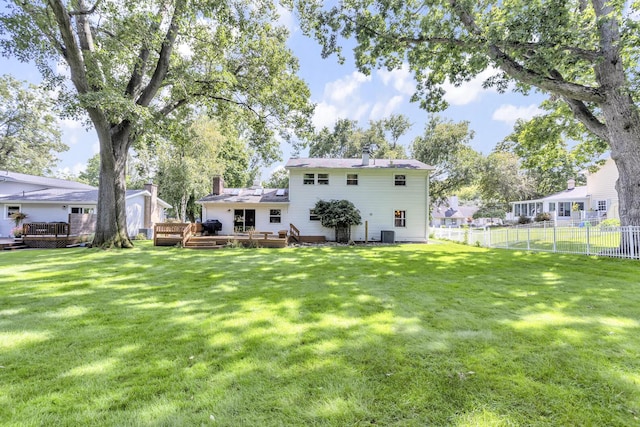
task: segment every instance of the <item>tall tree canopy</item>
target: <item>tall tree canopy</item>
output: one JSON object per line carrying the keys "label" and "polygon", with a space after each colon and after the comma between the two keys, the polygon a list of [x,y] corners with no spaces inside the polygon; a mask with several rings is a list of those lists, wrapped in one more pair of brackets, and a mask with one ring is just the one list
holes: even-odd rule
{"label": "tall tree canopy", "polygon": [[606,0],[521,0],[505,1],[429,0],[425,1],[345,0],[334,6],[326,6],[322,0],[290,0],[300,15],[303,31],[321,41],[324,56],[340,51],[340,38],[355,37],[356,45],[354,51],[358,68],[365,74],[378,67],[398,68],[407,62],[417,81],[417,92],[413,98],[430,111],[445,108],[442,85],[448,81],[458,86],[488,69],[495,72],[484,84],[503,90],[511,88],[524,93],[534,87],[561,101],[569,108],[572,114],[591,134],[607,143],[619,171],[618,190],[621,221],[622,225],[640,225],[640,115],[638,108],[640,34],[637,16],[640,6],[638,2]]}
{"label": "tall tree canopy", "polygon": [[102,0],[60,0],[10,1],[0,19],[0,31],[6,36],[0,40],[4,54],[35,61],[43,76],[51,83],[66,81],[66,74],[58,72],[58,60],[65,64],[71,84],[61,85],[68,112],[85,112],[96,130],[100,144],[100,182],[95,243],[104,247],[128,247],[132,245],[126,233],[125,184],[127,154],[131,146],[142,136],[188,105],[206,105],[214,114],[242,116],[247,124],[247,136],[260,152],[273,153],[276,129],[288,140],[292,131],[304,131],[312,110],[307,85],[296,76],[298,62],[286,46],[288,32],[275,24],[278,17],[273,1],[227,0],[142,0],[138,1]]}
{"label": "tall tree canopy", "polygon": [[45,90],[41,87],[19,81],[8,75],[0,76],[0,169],[36,175],[49,175],[58,160],[56,154],[69,148],[60,139],[61,133],[58,124],[58,119],[54,109],[54,101]]}
{"label": "tall tree canopy", "polygon": [[309,153],[311,157],[344,158],[353,158],[361,156],[363,147],[369,147],[371,155],[375,158],[406,158],[404,147],[397,141],[409,131],[412,125],[407,117],[403,115],[392,115],[388,118],[369,122],[369,128],[365,129],[361,128],[355,120],[343,119],[337,120],[332,130],[325,127],[314,135],[311,139]]}
{"label": "tall tree canopy", "polygon": [[469,128],[469,123],[465,121],[457,123],[442,118],[438,116],[432,116],[425,127],[424,134],[414,140],[411,149],[412,157],[427,164],[435,167],[430,184],[430,198],[432,203],[436,205],[445,201],[460,189],[473,183],[477,180],[482,166],[482,155],[474,150],[469,144],[474,134]]}

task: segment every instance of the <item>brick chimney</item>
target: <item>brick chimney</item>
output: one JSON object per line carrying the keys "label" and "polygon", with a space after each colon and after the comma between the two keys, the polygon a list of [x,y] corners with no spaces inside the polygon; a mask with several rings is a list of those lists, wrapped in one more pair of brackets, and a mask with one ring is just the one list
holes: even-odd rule
{"label": "brick chimney", "polygon": [[368,166],[370,162],[370,150],[368,145],[364,145],[362,149],[362,165],[364,166]]}
{"label": "brick chimney", "polygon": [[158,200],[158,190],[157,186],[152,183],[148,183],[144,185],[144,189],[150,193],[150,196],[145,196],[144,215],[144,222],[143,224],[144,228],[152,228],[155,223],[159,221]]}
{"label": "brick chimney", "polygon": [[213,177],[212,194],[215,195],[219,195],[223,194],[224,190],[224,181],[222,176],[218,175],[217,175]]}

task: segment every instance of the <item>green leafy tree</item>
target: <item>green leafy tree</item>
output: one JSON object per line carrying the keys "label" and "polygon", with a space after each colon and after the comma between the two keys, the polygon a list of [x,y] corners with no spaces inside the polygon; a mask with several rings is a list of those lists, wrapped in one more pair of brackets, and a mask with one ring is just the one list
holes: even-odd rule
{"label": "green leafy tree", "polygon": [[446,201],[448,197],[454,194],[460,189],[473,183],[478,179],[482,163],[482,155],[474,150],[469,144],[474,134],[469,128],[469,123],[465,121],[457,123],[443,119],[438,116],[432,116],[426,126],[423,136],[417,137],[414,141],[411,148],[412,157],[435,168],[431,176],[430,187],[430,196],[432,204],[438,205]]}
{"label": "green leafy tree", "polygon": [[289,174],[287,170],[283,168],[278,168],[270,175],[269,180],[264,183],[264,187],[266,188],[287,189],[289,186]]}
{"label": "green leafy tree", "polygon": [[498,151],[489,154],[484,162],[478,185],[483,202],[492,206],[496,206],[501,209],[508,210],[509,202],[528,199],[536,195],[533,182],[529,176],[521,169],[519,157],[513,153]]}
{"label": "green leafy tree", "polygon": [[90,185],[97,187],[99,185],[100,165],[100,154],[96,154],[88,159],[86,168],[78,174],[78,181]]}
{"label": "green leafy tree", "polygon": [[54,101],[43,88],[32,84],[28,85],[7,75],[2,75],[0,79],[0,169],[35,175],[50,175],[54,166],[58,163],[57,153],[68,150],[68,146],[62,143],[60,139],[61,134],[55,109]]}
{"label": "green leafy tree", "polygon": [[74,0],[20,1],[9,1],[0,17],[0,30],[6,36],[0,40],[4,53],[21,59],[34,61],[49,84],[64,83],[68,80],[57,69],[58,60],[67,66],[69,84],[58,85],[68,113],[85,114],[95,128],[100,145],[100,179],[97,222],[94,244],[104,247],[131,247],[132,243],[127,235],[125,202],[127,154],[146,132],[154,132],[187,106],[206,106],[219,117],[235,116],[246,123],[249,139],[261,155],[270,155],[278,144],[274,135],[279,132],[285,140],[290,140],[293,132],[305,133],[312,110],[307,85],[296,76],[298,62],[286,46],[287,30],[274,24],[278,18],[275,4],[268,0],[256,3],[248,0],[202,1],[179,0],[101,1]]}
{"label": "green leafy tree", "polygon": [[398,69],[407,61],[417,83],[417,92],[413,98],[430,111],[440,110],[448,106],[443,98],[445,83],[460,85],[487,70],[493,71],[484,84],[502,91],[510,89],[526,93],[534,87],[563,103],[577,121],[594,136],[608,145],[619,172],[617,186],[621,225],[640,225],[640,149],[639,74],[640,34],[637,17],[640,3],[609,0],[584,0],[550,1],[546,0],[482,1],[453,0],[443,1],[425,1],[347,0],[332,5],[319,0],[289,0],[298,12],[304,32],[315,37],[322,45],[324,57],[340,51],[341,38],[355,38],[354,54],[358,69],[367,74],[376,68]]}
{"label": "green leafy tree", "polygon": [[201,118],[190,127],[174,133],[172,143],[166,143],[159,152],[158,170],[155,179],[158,184],[159,196],[174,206],[177,215],[182,221],[193,220],[198,216],[196,200],[210,193],[213,175],[223,175],[228,186],[245,186],[250,178],[247,172],[250,160],[247,146],[239,143],[238,133],[226,134],[222,132],[230,132],[229,128],[224,129],[216,120]]}
{"label": "green leafy tree", "polygon": [[407,133],[411,129],[411,124],[406,116],[400,115],[393,115],[388,118],[375,121],[370,121],[367,129],[360,128],[355,120],[343,119],[337,120],[332,130],[325,127],[312,137],[309,152],[310,157],[341,158],[355,158],[361,156],[363,147],[367,146],[370,150],[371,156],[375,158],[406,158],[404,147],[398,143],[399,138]]}
{"label": "green leafy tree", "polygon": [[352,202],[345,200],[335,200],[325,201],[321,200],[316,203],[314,209],[315,213],[320,217],[322,226],[335,229],[335,241],[345,243],[349,241],[351,235],[350,231],[352,225],[358,225],[362,223],[360,212],[355,207]]}

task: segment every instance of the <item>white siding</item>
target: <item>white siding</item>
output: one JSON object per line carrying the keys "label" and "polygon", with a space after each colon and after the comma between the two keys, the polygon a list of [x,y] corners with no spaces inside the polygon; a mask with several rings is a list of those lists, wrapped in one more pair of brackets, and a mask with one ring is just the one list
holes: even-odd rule
{"label": "white siding", "polygon": [[[289,208],[287,203],[237,203],[208,203],[204,202],[202,216],[203,221],[216,219],[222,223],[222,229],[218,234],[225,235],[233,235],[234,231],[234,211],[237,209],[251,209],[255,210],[255,231],[270,231],[276,233],[281,230],[289,230],[289,225],[288,212]],[[281,212],[281,223],[270,223],[270,209],[279,209]]]}
{"label": "white siding", "polygon": [[614,185],[618,178],[618,171],[614,161],[612,159],[608,159],[604,165],[596,172],[587,177],[587,184],[588,194],[591,196],[592,206],[589,207],[597,211],[597,204],[599,200],[607,200],[607,207],[617,206],[618,200],[618,196]]}
{"label": "white siding", "polygon": [[5,218],[6,205],[21,205],[21,212],[25,213],[29,216],[22,223],[41,222],[68,222],[68,209],[67,205],[57,204],[31,203],[27,204],[23,203],[10,203],[3,206],[2,213],[2,219],[0,223],[0,236],[5,237],[12,237],[10,234],[15,225],[14,220]]}
{"label": "white siding", "polygon": [[[340,200],[345,199],[351,201],[360,212],[363,221],[362,225],[352,227],[352,240],[365,241],[365,221],[368,221],[368,239],[372,241],[380,240],[382,230],[395,230],[395,240],[400,241],[424,241],[428,238],[427,217],[427,184],[428,170],[381,169],[325,169],[291,168],[289,192],[290,206],[288,219],[300,230],[302,235],[323,235],[329,240],[335,240],[334,230],[322,227],[319,221],[309,221],[309,212],[319,200]],[[307,173],[314,173],[317,182],[317,173],[329,173],[329,185],[303,185],[303,176]],[[395,227],[394,210],[406,210],[406,227]],[[397,174],[406,176],[406,186],[394,186],[394,176]],[[358,185],[346,185],[347,174],[358,174]]]}
{"label": "white siding", "polygon": [[132,238],[137,236],[141,228],[144,228],[144,215],[145,197],[141,195],[140,196],[130,197],[126,199],[127,234]]}

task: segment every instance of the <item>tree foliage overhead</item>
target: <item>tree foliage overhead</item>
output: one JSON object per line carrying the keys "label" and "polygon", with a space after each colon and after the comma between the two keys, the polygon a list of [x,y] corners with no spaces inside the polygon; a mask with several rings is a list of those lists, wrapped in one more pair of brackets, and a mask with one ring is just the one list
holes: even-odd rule
{"label": "tree foliage overhead", "polygon": [[357,67],[365,74],[376,68],[397,69],[407,62],[417,81],[417,91],[413,98],[430,111],[445,109],[443,83],[460,85],[486,70],[494,71],[484,84],[502,91],[509,89],[527,93],[533,86],[561,102],[592,135],[608,144],[619,172],[617,186],[622,225],[640,225],[640,113],[638,109],[639,88],[640,26],[637,19],[640,3],[610,0],[518,0],[508,1],[430,0],[426,1],[346,0],[327,6],[320,0],[291,0],[301,19],[303,31],[315,37],[322,45],[324,56],[341,52],[341,38],[353,38],[357,41],[354,50]]}
{"label": "tree foliage overhead", "polygon": [[0,169],[35,175],[49,175],[58,161],[57,153],[68,150],[68,146],[61,142],[61,134],[55,109],[55,102],[49,95],[44,88],[30,84],[26,86],[24,82],[19,81],[8,75],[0,76]]}
{"label": "tree foliage overhead", "polygon": [[414,140],[411,149],[411,157],[436,168],[431,175],[430,188],[430,197],[433,205],[437,205],[445,201],[458,190],[475,182],[480,172],[482,164],[482,155],[469,146],[474,133],[469,128],[469,123],[465,121],[457,123],[443,119],[438,116],[432,116],[425,127],[424,134]]}
{"label": "tree foliage overhead", "polygon": [[[3,53],[25,61],[34,61],[49,84],[68,83],[60,85],[67,113],[85,113],[95,128],[100,144],[100,185],[95,243],[104,246],[129,247],[131,242],[126,234],[125,183],[127,155],[130,148],[146,133],[172,121],[166,120],[189,106],[206,106],[211,113],[220,117],[235,116],[245,123],[245,136],[259,153],[269,158],[277,149],[276,134],[289,141],[294,133],[303,134],[308,130],[312,109],[306,84],[297,77],[298,62],[286,45],[288,34],[284,28],[274,24],[279,17],[273,1],[225,0],[142,0],[138,1],[102,0],[60,0],[10,1],[0,19],[0,30],[4,35],[0,42]],[[59,61],[66,65],[69,82],[58,66]]]}

